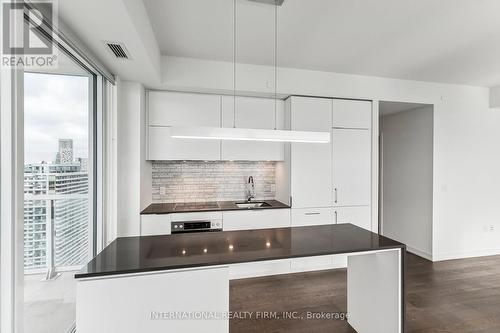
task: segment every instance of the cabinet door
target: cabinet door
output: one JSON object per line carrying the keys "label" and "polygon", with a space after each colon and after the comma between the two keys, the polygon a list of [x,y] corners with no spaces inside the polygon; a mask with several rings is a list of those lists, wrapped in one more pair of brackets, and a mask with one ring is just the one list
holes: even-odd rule
{"label": "cabinet door", "polygon": [[372,102],[368,101],[344,100],[335,99],[333,102],[333,127],[344,128],[360,128],[367,129],[371,128]]}
{"label": "cabinet door", "polygon": [[343,206],[370,205],[371,195],[371,130],[345,129],[333,129],[333,164],[334,206]]}
{"label": "cabinet door", "polygon": [[290,209],[262,209],[260,210],[236,211],[229,211],[223,212],[223,231],[234,230],[241,230],[264,229],[271,228],[290,227]]}
{"label": "cabinet door", "polygon": [[156,127],[150,126],[148,129],[148,160],[220,160],[220,140],[205,140],[172,138],[170,134],[170,127]]}
{"label": "cabinet door", "polygon": [[[338,207],[334,208],[334,218],[336,221],[336,223],[350,223],[365,229],[372,231],[371,218],[371,211],[370,206],[357,206],[353,207]],[[374,231],[377,231],[378,227],[376,227]]]}
{"label": "cabinet door", "polygon": [[291,259],[291,272],[300,272],[309,271],[330,269],[333,267],[334,255],[326,255],[324,256],[315,256],[303,258],[299,258]]}
{"label": "cabinet door", "polygon": [[150,126],[199,126],[220,127],[220,101],[221,97],[218,95],[187,93],[160,91],[150,91],[148,94],[148,121]]}
{"label": "cabinet door", "polygon": [[221,123],[221,97],[216,95],[182,93],[170,92],[148,92],[148,160],[220,160],[220,140],[175,139],[170,136],[170,126],[187,126],[220,127]]}
{"label": "cabinet door", "polygon": [[282,274],[286,274],[290,273],[290,259],[283,259],[279,260],[272,260],[256,262],[242,263],[229,265],[229,279],[238,279],[273,275]]}
{"label": "cabinet door", "polygon": [[[327,207],[332,205],[333,189],[332,190],[331,153],[331,143],[291,143],[291,180],[292,206],[296,208],[319,207]],[[291,122],[291,129],[302,131],[321,131],[330,132],[332,125],[332,100],[328,99],[299,97],[291,96],[289,102]]]}
{"label": "cabinet door", "polygon": [[[238,128],[265,129],[283,129],[284,125],[284,102],[280,100],[276,102],[276,115],[275,112],[275,100],[267,98],[241,97],[236,97],[236,101],[232,96],[222,96],[222,103],[223,127],[230,128],[234,126]],[[279,161],[284,160],[284,143],[278,142],[235,141],[222,141],[222,160],[253,160],[258,161],[262,160]],[[236,112],[234,111],[235,101],[236,103]]]}
{"label": "cabinet door", "polygon": [[143,236],[169,234],[171,233],[171,222],[170,215],[166,214],[146,214],[141,216],[141,228],[140,226],[141,232],[141,236]]}

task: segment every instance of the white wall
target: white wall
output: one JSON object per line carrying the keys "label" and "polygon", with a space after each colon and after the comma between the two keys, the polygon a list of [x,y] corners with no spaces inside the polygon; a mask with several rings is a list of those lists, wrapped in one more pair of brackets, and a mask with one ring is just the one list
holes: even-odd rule
{"label": "white wall", "polygon": [[[500,204],[500,130],[500,112],[489,107],[489,88],[391,79],[286,68],[280,68],[278,72],[278,92],[283,95],[295,94],[397,101],[430,104],[434,104],[434,150],[433,229],[434,259],[441,259],[500,253]],[[159,86],[149,88],[225,92],[232,92],[232,63],[182,58],[163,57],[163,81]],[[266,83],[273,81],[272,67],[238,64],[238,90],[260,95],[273,93]],[[374,150],[373,173],[374,180],[378,177],[378,154]],[[372,202],[377,203],[378,186],[374,183]],[[374,129],[378,128],[378,112],[374,113]],[[485,226],[493,225],[494,232],[485,232]],[[373,204],[373,217],[377,216],[377,204]],[[378,131],[374,130],[374,140],[378,138]]]}
{"label": "white wall", "polygon": [[432,260],[432,222],[433,174],[433,107],[424,107],[416,109],[397,113],[381,117],[380,123],[382,170],[382,197],[381,226],[382,234],[406,244],[409,251]]}
{"label": "white wall", "polygon": [[118,161],[117,166],[118,171],[117,182],[117,229],[118,237],[131,236],[136,236],[140,234],[140,211],[151,202],[151,164],[145,160],[146,146],[145,142],[146,134],[145,90],[141,84],[127,81],[122,81],[118,89],[117,138]]}

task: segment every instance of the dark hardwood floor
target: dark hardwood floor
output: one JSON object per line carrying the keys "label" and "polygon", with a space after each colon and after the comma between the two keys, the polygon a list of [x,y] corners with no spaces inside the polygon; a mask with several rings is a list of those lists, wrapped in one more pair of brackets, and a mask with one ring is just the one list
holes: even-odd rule
{"label": "dark hardwood floor", "polygon": [[[444,332],[455,333],[500,333],[500,256],[495,256],[447,261],[434,263],[408,253],[407,260],[407,284],[406,288],[407,326],[406,333],[440,333]],[[278,318],[256,319],[257,312],[267,312],[271,315],[279,315],[283,312],[296,312],[305,318],[308,312],[320,312],[337,313],[346,311],[346,270],[342,269],[247,279],[230,281],[230,310],[234,312],[253,312],[251,319],[238,318],[230,320],[230,332],[332,332],[336,333],[355,332],[345,321],[328,319],[288,319]]]}

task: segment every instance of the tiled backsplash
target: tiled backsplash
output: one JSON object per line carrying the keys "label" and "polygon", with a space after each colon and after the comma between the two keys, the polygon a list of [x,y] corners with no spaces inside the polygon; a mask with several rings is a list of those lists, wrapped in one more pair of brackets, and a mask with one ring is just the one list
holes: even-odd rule
{"label": "tiled backsplash", "polygon": [[275,198],[275,162],[252,162],[240,161],[236,162],[214,161],[154,161],[152,172],[152,197],[154,203],[167,202],[190,202],[236,200],[242,200],[246,199],[245,195],[246,185],[249,176],[253,176],[255,185],[255,198],[263,200]]}

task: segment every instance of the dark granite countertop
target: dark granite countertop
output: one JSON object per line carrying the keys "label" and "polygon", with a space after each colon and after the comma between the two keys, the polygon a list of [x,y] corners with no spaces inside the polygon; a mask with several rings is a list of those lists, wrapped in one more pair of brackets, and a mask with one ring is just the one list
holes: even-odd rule
{"label": "dark granite countertop", "polygon": [[75,278],[95,277],[109,275],[178,269],[249,262],[303,257],[399,248],[405,248],[404,244],[398,242],[350,224],[329,225],[251,230],[197,233],[155,236],[129,237],[116,239],[76,274]]}
{"label": "dark granite countertop", "polygon": [[[247,208],[240,208],[236,206],[236,202],[242,202],[240,201],[212,201],[214,202],[182,203],[155,203],[151,204],[142,211],[141,214],[168,214],[175,213],[198,212],[223,211],[238,210],[250,210]],[[252,208],[253,209],[272,209],[289,208],[291,207],[277,200],[252,200],[255,202],[265,202],[270,205],[266,207]]]}

